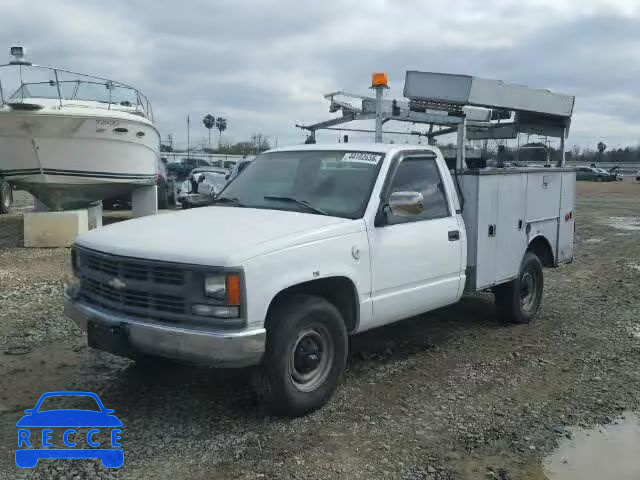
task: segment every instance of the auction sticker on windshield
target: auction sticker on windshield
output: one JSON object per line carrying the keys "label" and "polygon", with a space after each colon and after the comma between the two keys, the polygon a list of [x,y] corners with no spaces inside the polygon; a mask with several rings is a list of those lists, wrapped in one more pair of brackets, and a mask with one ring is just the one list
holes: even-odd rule
{"label": "auction sticker on windshield", "polygon": [[342,161],[345,162],[359,163],[376,164],[382,159],[382,155],[372,153],[362,152],[348,152],[344,154]]}

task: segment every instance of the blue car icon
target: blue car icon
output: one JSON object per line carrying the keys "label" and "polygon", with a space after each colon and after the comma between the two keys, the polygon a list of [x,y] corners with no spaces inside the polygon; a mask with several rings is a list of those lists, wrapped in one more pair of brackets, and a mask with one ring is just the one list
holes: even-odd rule
{"label": "blue car icon", "polygon": [[[119,442],[122,423],[114,414],[114,410],[105,408],[97,395],[91,392],[75,391],[59,391],[42,394],[34,408],[25,410],[26,414],[17,422],[18,432],[18,448],[15,453],[16,466],[23,468],[34,468],[40,458],[65,459],[100,459],[105,468],[118,468],[122,466],[124,461],[124,453]],[[95,401],[99,410],[77,409],[65,409],[41,410],[42,403],[49,397],[90,397]],[[86,442],[88,447],[98,447],[102,445],[95,439],[101,428],[110,430],[110,448],[75,448],[82,443],[80,436],[74,428],[91,428],[86,435]],[[53,448],[51,427],[66,427],[62,439],[66,448]],[[41,443],[36,432],[31,432],[32,428],[42,429]],[[44,448],[24,448],[24,447],[41,447]]]}

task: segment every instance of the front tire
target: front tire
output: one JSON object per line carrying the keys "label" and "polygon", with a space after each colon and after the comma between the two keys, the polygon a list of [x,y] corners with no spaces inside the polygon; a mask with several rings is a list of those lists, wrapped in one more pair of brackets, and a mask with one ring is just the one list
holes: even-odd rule
{"label": "front tire", "polygon": [[346,364],[348,346],[347,333],[343,317],[335,306],[323,298],[308,295],[298,294],[290,297],[276,305],[270,314],[268,322],[266,351],[261,364],[253,377],[253,385],[259,398],[272,414],[287,416],[300,416],[311,412],[325,405],[334,392],[341,374]]}
{"label": "front tire", "polygon": [[520,271],[517,279],[507,283],[498,286],[494,289],[496,305],[501,316],[507,321],[518,324],[529,324],[535,317],[541,304],[544,284],[542,265],[539,258],[532,252],[526,252],[521,263]]}

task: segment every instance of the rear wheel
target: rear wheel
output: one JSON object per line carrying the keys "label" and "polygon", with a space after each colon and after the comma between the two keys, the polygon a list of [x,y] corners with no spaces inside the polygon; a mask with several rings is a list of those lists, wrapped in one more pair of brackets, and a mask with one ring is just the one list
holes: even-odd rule
{"label": "rear wheel", "polygon": [[504,319],[513,323],[522,324],[530,323],[536,315],[541,304],[544,284],[542,265],[539,258],[533,252],[526,252],[522,261],[518,278],[505,284],[497,286],[494,290],[496,303],[499,313]]}
{"label": "rear wheel", "polygon": [[271,413],[288,416],[300,416],[322,407],[332,396],[346,363],[348,345],[346,328],[342,316],[335,306],[323,298],[301,294],[292,296],[276,306],[270,314],[266,350],[262,363],[254,375],[253,382],[256,392]]}
{"label": "rear wheel", "polygon": [[0,214],[5,214],[9,213],[9,211],[13,204],[13,192],[11,186],[6,182],[0,180]]}

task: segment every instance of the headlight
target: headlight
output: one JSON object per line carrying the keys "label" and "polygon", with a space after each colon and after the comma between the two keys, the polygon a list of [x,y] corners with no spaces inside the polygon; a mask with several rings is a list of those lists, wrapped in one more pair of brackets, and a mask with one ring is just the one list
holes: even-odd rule
{"label": "headlight", "polygon": [[213,274],[205,275],[204,286],[204,291],[206,296],[214,298],[220,300],[226,300],[226,275]]}
{"label": "headlight", "polygon": [[205,295],[220,301],[224,301],[227,306],[239,306],[241,303],[241,286],[240,275],[236,273],[232,274],[207,274],[204,279],[204,291]]}
{"label": "headlight", "polygon": [[222,318],[235,318],[239,317],[239,306],[225,306],[202,304],[194,304],[192,307],[192,313],[196,315],[202,316],[206,316]]}

